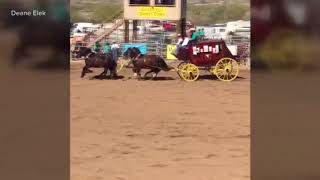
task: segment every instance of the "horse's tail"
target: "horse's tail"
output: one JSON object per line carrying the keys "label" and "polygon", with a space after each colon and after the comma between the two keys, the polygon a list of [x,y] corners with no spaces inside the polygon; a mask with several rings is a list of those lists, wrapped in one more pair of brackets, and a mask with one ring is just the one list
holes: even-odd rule
{"label": "horse's tail", "polygon": [[159,58],[159,66],[162,70],[166,71],[170,71],[170,70],[174,69],[174,68],[168,65],[167,64],[163,58]]}

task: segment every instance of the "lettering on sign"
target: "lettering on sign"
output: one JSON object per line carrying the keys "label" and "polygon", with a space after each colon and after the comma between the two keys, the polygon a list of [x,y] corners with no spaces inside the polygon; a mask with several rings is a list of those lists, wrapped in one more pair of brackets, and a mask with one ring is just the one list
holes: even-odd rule
{"label": "lettering on sign", "polygon": [[167,9],[164,7],[139,7],[138,10],[138,16],[141,18],[156,18],[158,19],[167,18]]}

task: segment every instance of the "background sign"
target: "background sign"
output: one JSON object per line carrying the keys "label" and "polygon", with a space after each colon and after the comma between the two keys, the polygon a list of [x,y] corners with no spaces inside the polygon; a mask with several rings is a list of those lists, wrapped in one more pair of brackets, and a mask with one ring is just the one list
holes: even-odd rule
{"label": "background sign", "polygon": [[128,48],[132,48],[135,47],[137,48],[142,52],[140,53],[146,55],[148,52],[147,44],[141,43],[137,44],[124,44],[122,50],[122,52],[125,52]]}
{"label": "background sign", "polygon": [[166,18],[167,16],[167,8],[163,7],[139,7],[138,10],[138,17],[141,18],[157,18],[155,19],[162,18]]}
{"label": "background sign", "polygon": [[170,60],[177,60],[177,58],[173,55],[171,54],[176,52],[176,45],[167,45],[167,59]]}

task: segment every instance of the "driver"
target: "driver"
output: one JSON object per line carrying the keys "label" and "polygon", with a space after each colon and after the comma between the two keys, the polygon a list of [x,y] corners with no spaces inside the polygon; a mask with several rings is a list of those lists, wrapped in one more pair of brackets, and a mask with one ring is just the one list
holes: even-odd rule
{"label": "driver", "polygon": [[178,34],[178,41],[176,45],[177,45],[176,51],[175,53],[171,53],[176,56],[179,54],[179,53],[181,49],[182,48],[186,48],[189,42],[189,38],[188,37],[184,37],[184,38],[180,35],[182,34]]}
{"label": "driver", "polygon": [[99,53],[101,48],[101,46],[99,42],[96,42],[92,48],[92,52]]}
{"label": "driver", "polygon": [[111,53],[112,50],[111,49],[110,43],[107,41],[106,41],[103,48],[103,52],[104,54],[108,54]]}

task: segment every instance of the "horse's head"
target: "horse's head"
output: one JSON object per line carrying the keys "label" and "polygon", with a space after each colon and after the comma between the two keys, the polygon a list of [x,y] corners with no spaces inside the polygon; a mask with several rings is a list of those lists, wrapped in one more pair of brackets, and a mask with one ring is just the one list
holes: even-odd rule
{"label": "horse's head", "polygon": [[129,58],[132,59],[136,57],[136,55],[133,49],[134,48],[128,48],[123,54],[124,58],[127,59]]}
{"label": "horse's head", "polygon": [[136,47],[133,47],[132,50],[136,56],[140,55],[141,53],[140,49]]}
{"label": "horse's head", "polygon": [[86,47],[80,47],[78,53],[76,55],[77,58],[80,58],[85,57],[92,53],[91,49]]}
{"label": "horse's head", "polygon": [[123,53],[123,57],[126,59],[128,59],[130,56],[131,52],[131,48],[129,48]]}
{"label": "horse's head", "polygon": [[138,48],[134,47],[130,48],[128,48],[123,54],[124,57],[127,58],[135,59],[137,57],[141,54],[141,52]]}

